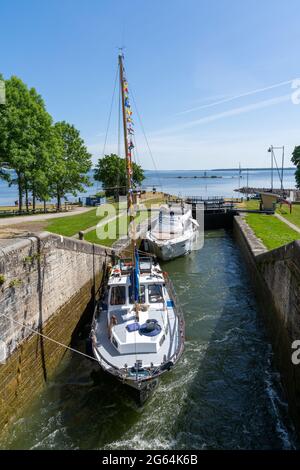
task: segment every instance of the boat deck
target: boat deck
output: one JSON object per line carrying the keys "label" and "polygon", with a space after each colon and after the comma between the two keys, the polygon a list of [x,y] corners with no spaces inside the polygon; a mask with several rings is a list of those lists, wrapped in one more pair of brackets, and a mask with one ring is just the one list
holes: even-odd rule
{"label": "boat deck", "polygon": [[[116,348],[112,344],[108,337],[107,318],[107,312],[102,310],[96,324],[96,351],[102,359],[101,363],[104,368],[115,367],[119,369],[124,368],[126,363],[128,368],[135,366],[136,361],[141,359],[143,367],[150,367],[152,362],[153,366],[159,366],[160,364],[172,357],[178,347],[179,338],[178,337],[178,319],[173,309],[168,307],[167,312],[150,310],[149,317],[157,319],[162,328],[164,328],[162,321],[162,314],[165,316],[168,324],[168,333],[164,342],[157,353],[142,353],[120,354]],[[136,342],[141,337],[139,331],[129,333]],[[125,335],[126,331],[123,325],[119,326],[123,326]]]}

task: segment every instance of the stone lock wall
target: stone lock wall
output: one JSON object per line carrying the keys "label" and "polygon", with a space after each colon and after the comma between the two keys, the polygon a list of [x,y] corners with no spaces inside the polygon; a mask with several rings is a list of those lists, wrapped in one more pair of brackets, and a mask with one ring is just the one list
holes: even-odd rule
{"label": "stone lock wall", "polygon": [[43,232],[24,239],[0,241],[0,271],[2,282],[0,289],[0,339],[2,347],[6,347],[7,359],[0,366],[0,427],[6,424],[11,416],[18,414],[32,399],[34,395],[40,390],[60,362],[65,352],[64,348],[34,333],[27,327],[40,332],[66,345],[70,344],[73,332],[84,314],[92,311],[96,294],[100,286],[104,264],[110,259],[110,250],[84,242]]}
{"label": "stone lock wall", "polygon": [[235,217],[234,224],[234,233],[249,268],[258,301],[271,339],[276,362],[282,378],[288,401],[290,413],[294,420],[297,429],[300,434],[300,365],[293,364],[291,358],[293,352],[292,345],[293,341],[300,340],[300,241],[298,240],[274,250],[268,251],[256,237],[251,229],[241,217]]}

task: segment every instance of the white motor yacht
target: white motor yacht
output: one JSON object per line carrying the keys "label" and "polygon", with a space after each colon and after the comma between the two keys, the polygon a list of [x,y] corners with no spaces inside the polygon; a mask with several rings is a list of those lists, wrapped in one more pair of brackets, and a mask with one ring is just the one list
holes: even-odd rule
{"label": "white motor yacht", "polygon": [[145,238],[144,244],[147,251],[154,254],[160,259],[165,261],[188,254],[192,249],[198,233],[199,226],[196,220],[192,218],[192,211],[183,204],[169,204],[171,205],[161,206],[158,217],[152,225]]}

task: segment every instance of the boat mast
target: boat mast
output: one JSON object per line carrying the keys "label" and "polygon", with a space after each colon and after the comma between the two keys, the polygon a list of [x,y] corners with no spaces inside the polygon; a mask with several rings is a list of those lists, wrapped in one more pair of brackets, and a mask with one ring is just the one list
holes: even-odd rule
{"label": "boat mast", "polygon": [[[133,131],[131,125],[132,121],[128,95],[128,86],[125,76],[124,78],[123,55],[122,51],[119,55],[120,84],[121,88],[122,104],[123,127],[124,135],[124,143],[126,159],[127,187],[127,205],[130,224],[133,233],[131,246],[132,248],[132,257],[133,271],[135,282],[134,290],[139,289],[138,285],[139,285],[138,275],[139,269],[136,253],[136,245],[134,213],[133,188],[133,171],[131,154],[133,147],[132,141],[128,142],[128,127],[132,135]],[[135,307],[137,320],[139,318],[138,311],[138,295],[134,292],[135,300]]]}
{"label": "boat mast", "polygon": [[123,55],[121,52],[119,55],[119,62],[120,82],[122,101],[122,108],[123,126],[124,142],[126,163],[127,185],[127,208],[131,218],[132,206],[133,202],[132,197],[131,170],[132,165],[131,158],[131,152],[129,152],[128,142],[127,125],[127,121],[125,105],[125,89],[124,91],[125,86],[123,62]]}

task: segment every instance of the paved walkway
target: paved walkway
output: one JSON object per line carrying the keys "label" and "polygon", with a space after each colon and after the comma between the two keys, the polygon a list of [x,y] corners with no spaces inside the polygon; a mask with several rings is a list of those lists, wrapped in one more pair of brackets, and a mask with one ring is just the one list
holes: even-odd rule
{"label": "paved walkway", "polygon": [[277,213],[273,214],[281,221],[285,223],[287,225],[292,229],[300,234],[300,227],[299,227],[291,222],[289,221],[285,218],[279,214]]}
{"label": "paved walkway", "polygon": [[88,208],[82,207],[78,208],[68,212],[55,213],[30,215],[5,217],[6,218],[0,218],[0,226],[10,226],[22,223],[40,221],[49,220],[47,219],[66,217],[74,215],[83,214],[81,213],[87,212],[94,209],[90,207]]}

